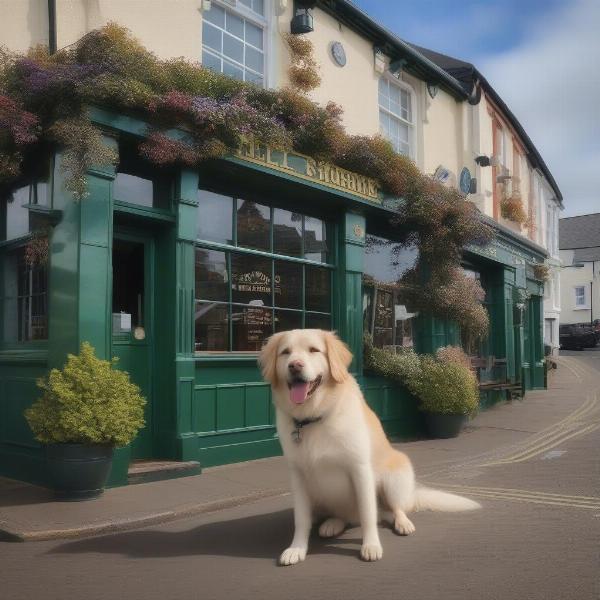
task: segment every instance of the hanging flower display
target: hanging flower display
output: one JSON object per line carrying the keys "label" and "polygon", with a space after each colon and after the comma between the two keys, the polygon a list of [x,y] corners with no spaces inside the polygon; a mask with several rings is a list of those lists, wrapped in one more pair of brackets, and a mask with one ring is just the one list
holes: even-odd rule
{"label": "hanging flower display", "polygon": [[[96,105],[139,116],[150,124],[138,152],[157,167],[176,164],[198,167],[204,160],[222,157],[237,150],[246,138],[283,150],[293,150],[378,180],[384,194],[402,199],[393,223],[409,233],[405,243],[418,246],[421,257],[417,266],[401,283],[421,311],[458,321],[460,326],[483,334],[487,322],[477,283],[463,281],[459,269],[464,245],[489,243],[493,230],[479,218],[478,210],[455,189],[448,188],[421,173],[409,158],[395,153],[390,143],[379,136],[348,135],[342,126],[342,109],[332,102],[322,107],[294,89],[272,90],[241,82],[183,59],[160,60],[131,36],[127,30],[113,23],[87,34],[75,44],[50,56],[38,48],[25,55],[0,54],[0,187],[8,191],[21,174],[23,153],[40,144],[53,144],[62,150],[66,189],[78,200],[87,194],[86,172],[93,166],[113,165],[117,156],[102,143],[101,131],[89,118],[87,106]],[[319,84],[310,42],[294,35],[288,42],[296,65],[305,71],[295,82],[304,92]],[[167,131],[176,128],[185,134],[175,141]]]}

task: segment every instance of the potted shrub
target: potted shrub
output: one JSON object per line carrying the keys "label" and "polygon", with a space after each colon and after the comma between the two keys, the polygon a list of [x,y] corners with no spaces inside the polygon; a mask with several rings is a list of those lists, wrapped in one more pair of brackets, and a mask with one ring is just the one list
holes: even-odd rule
{"label": "potted shrub", "polygon": [[470,367],[469,359],[459,347],[447,347],[439,349],[435,357],[425,356],[421,358],[421,372],[419,378],[412,386],[420,402],[420,409],[424,412],[426,425],[430,436],[437,438],[445,438],[456,437],[469,416],[475,413],[479,404],[479,391],[476,377]]}
{"label": "potted shrub", "polygon": [[97,497],[102,493],[110,471],[114,447],[128,445],[144,425],[144,415],[143,408],[146,402],[137,386],[131,382],[128,373],[114,369],[117,359],[102,360],[95,356],[94,348],[84,341],[78,355],[69,354],[65,365],[61,370],[52,369],[47,378],[37,381],[43,395],[25,412],[25,416],[37,440],[46,445],[49,484],[62,499],[75,500]]}

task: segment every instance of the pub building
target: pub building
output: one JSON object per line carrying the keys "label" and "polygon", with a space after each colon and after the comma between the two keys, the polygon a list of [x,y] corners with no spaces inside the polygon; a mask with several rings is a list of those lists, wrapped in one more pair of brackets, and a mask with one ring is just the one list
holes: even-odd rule
{"label": "pub building", "polygon": [[[398,279],[417,259],[417,250],[398,245],[405,233],[390,225],[395,199],[383,197],[375,181],[297,154],[278,152],[248,142],[234,156],[206,162],[202,169],[158,169],[139,158],[136,147],[148,128],[145,122],[93,107],[92,120],[105,131],[105,141],[119,152],[119,167],[91,170],[88,174],[89,197],[77,202],[63,188],[59,155],[52,156],[9,195],[0,201],[0,276],[2,280],[0,334],[0,474],[22,480],[44,483],[44,453],[29,431],[23,412],[39,394],[35,380],[65,362],[67,352],[76,353],[82,341],[90,341],[100,358],[119,357],[119,367],[129,372],[147,399],[145,427],[131,446],[116,450],[110,485],[127,485],[129,466],[140,460],[185,461],[193,473],[204,467],[279,454],[269,385],[261,380],[256,357],[265,339],[274,332],[295,328],[336,329],[355,355],[351,368],[389,435],[402,439],[421,435],[423,424],[414,399],[396,383],[364,372],[362,354],[363,332],[370,332],[377,347],[410,347],[427,354],[446,344],[462,345],[476,360],[483,407],[515,391],[544,387],[542,340],[542,286],[529,271],[528,264],[544,260],[543,249],[491,220],[498,236],[487,248],[465,248],[464,268],[484,286],[491,325],[488,339],[478,344],[463,337],[455,324],[410,312],[398,300]],[[29,263],[25,254],[32,232],[42,224],[51,230],[47,262]]]}

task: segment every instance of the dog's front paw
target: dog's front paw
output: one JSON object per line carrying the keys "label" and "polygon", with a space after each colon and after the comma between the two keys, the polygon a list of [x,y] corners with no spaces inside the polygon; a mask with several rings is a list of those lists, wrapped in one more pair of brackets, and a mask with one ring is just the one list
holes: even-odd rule
{"label": "dog's front paw", "polygon": [[291,547],[285,550],[281,555],[279,559],[279,564],[282,566],[287,566],[292,565],[305,560],[307,550],[305,548]]}
{"label": "dog's front paw", "polygon": [[366,543],[362,545],[360,555],[363,560],[368,561],[374,561],[382,559],[383,553],[382,546],[378,543],[372,543],[368,544]]}

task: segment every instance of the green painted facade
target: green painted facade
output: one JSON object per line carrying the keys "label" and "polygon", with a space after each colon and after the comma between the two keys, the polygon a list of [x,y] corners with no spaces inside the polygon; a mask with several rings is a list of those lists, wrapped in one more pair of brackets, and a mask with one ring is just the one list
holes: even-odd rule
{"label": "green painted facade", "polygon": [[[389,434],[403,439],[420,436],[424,427],[414,399],[397,384],[365,373],[362,366],[363,308],[362,279],[366,232],[387,222],[391,212],[379,204],[259,164],[245,164],[238,157],[215,162],[199,172],[183,169],[169,174],[173,184],[169,205],[158,208],[127,204],[113,198],[114,169],[91,170],[88,175],[89,198],[74,203],[63,190],[59,168],[54,167],[50,208],[60,213],[51,235],[48,280],[48,341],[0,344],[0,475],[44,484],[44,452],[30,432],[22,413],[37,397],[36,380],[53,367],[61,367],[68,352],[76,352],[82,340],[91,342],[100,357],[119,356],[121,368],[129,371],[148,397],[147,426],[133,446],[117,450],[110,485],[125,485],[130,461],[137,458],[199,460],[203,467],[279,454],[269,387],[261,379],[255,355],[223,354],[202,355],[194,353],[195,246],[198,186],[205,180],[225,179],[233,190],[254,190],[279,200],[281,206],[291,208],[305,204],[331,222],[333,246],[332,324],[354,353],[353,369],[371,406],[376,410]],[[523,390],[544,387],[542,285],[527,276],[526,263],[544,260],[541,251],[501,230],[496,241],[485,249],[469,248],[464,255],[468,265],[481,272],[492,326],[481,353],[507,360],[505,365],[481,369],[481,382],[502,380],[522,386]],[[112,333],[112,253],[115,240],[139,242],[145,246],[143,270],[150,289],[144,300],[145,340]],[[454,324],[418,316],[414,332],[416,351],[429,353],[446,344],[460,344],[460,333]],[[130,117],[93,110],[94,119],[106,129],[106,143],[116,147],[119,136],[143,136],[147,124]],[[506,391],[493,390],[482,393],[482,407],[507,397]],[[23,241],[0,242],[0,258]]]}

